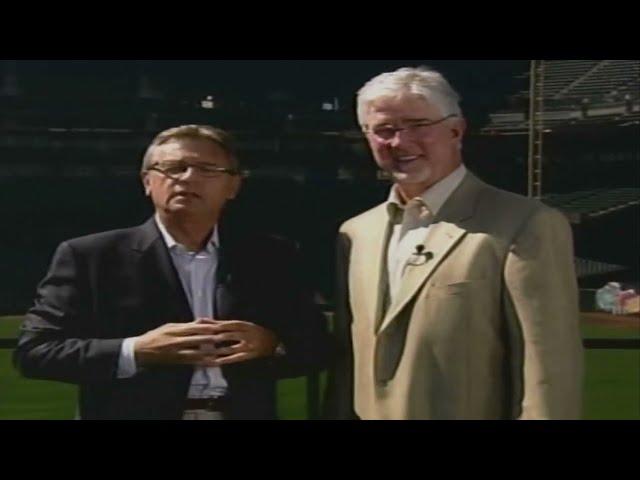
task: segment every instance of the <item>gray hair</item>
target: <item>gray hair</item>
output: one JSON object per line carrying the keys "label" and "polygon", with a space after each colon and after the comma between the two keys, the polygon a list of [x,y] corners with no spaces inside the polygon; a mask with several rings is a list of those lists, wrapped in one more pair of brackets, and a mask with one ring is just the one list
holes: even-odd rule
{"label": "gray hair", "polygon": [[416,94],[422,97],[427,101],[434,104],[440,109],[443,116],[455,114],[461,117],[462,113],[459,104],[461,98],[441,73],[425,66],[415,68],[404,67],[392,72],[383,73],[368,81],[359,91],[357,95],[357,114],[359,123],[364,129],[367,110],[371,102],[381,97],[394,96],[404,93]]}
{"label": "gray hair", "polygon": [[208,140],[216,144],[224,150],[229,157],[232,169],[239,169],[239,163],[233,138],[228,132],[211,126],[203,125],[184,125],[165,130],[158,134],[153,140],[145,152],[142,163],[141,172],[146,173],[151,165],[154,149],[159,146],[169,142],[175,139],[187,138]]}

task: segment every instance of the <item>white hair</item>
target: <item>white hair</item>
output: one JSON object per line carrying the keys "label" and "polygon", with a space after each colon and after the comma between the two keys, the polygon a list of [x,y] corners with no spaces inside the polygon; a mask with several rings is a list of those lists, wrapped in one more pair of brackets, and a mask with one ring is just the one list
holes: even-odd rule
{"label": "white hair", "polygon": [[409,93],[418,95],[439,108],[443,116],[455,114],[461,117],[462,113],[459,104],[461,98],[445,78],[438,72],[428,67],[409,68],[405,67],[392,72],[383,73],[368,81],[359,91],[357,95],[357,111],[358,121],[362,128],[366,127],[365,120],[370,103],[381,97],[397,96],[403,93]]}

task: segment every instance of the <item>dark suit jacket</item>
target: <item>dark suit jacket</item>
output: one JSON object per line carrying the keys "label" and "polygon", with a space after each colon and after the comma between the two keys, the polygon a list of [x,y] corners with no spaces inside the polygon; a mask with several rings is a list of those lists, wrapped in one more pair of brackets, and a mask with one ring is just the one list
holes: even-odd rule
{"label": "dark suit jacket", "polygon": [[[130,379],[117,379],[116,375],[121,344],[124,338],[139,335],[166,323],[191,322],[193,315],[168,250],[154,221],[151,219],[141,226],[92,235],[63,242],[56,251],[48,273],[39,286],[34,305],[27,313],[14,356],[14,363],[25,377],[79,384],[79,411],[82,419],[181,419],[193,369],[189,366],[156,367],[143,369]],[[277,378],[298,376],[321,369],[327,358],[329,345],[324,321],[305,290],[292,244],[275,236],[234,236],[222,227],[220,231],[220,249],[216,291],[215,314],[216,319],[235,319],[253,322],[274,331],[285,346],[287,353],[284,357],[254,360],[222,368],[229,385],[230,406],[229,419],[271,419],[276,417],[275,384]]]}

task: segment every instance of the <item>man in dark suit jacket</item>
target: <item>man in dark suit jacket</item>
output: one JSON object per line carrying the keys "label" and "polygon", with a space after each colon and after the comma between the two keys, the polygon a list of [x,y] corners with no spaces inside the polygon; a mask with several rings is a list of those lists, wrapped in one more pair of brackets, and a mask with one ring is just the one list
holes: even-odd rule
{"label": "man in dark suit jacket", "polygon": [[237,158],[229,136],[216,128],[191,125],[167,130],[156,137],[145,154],[141,174],[146,192],[155,205],[156,215],[141,226],[92,235],[63,242],[56,251],[48,273],[39,286],[34,306],[27,313],[13,360],[24,376],[79,384],[79,417],[86,419],[276,419],[275,388],[277,378],[299,376],[323,368],[330,348],[322,316],[303,287],[293,245],[275,236],[238,236],[219,224],[225,203],[237,195],[240,185]]}

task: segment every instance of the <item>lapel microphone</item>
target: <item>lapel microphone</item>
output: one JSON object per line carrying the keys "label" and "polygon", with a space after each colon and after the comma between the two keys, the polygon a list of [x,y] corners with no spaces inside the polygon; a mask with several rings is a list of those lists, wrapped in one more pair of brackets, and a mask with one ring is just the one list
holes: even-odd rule
{"label": "lapel microphone", "polygon": [[412,254],[415,256],[420,257],[424,257],[425,261],[425,262],[431,260],[434,256],[432,252],[430,251],[424,252],[425,246],[421,244],[415,246],[416,251]]}

